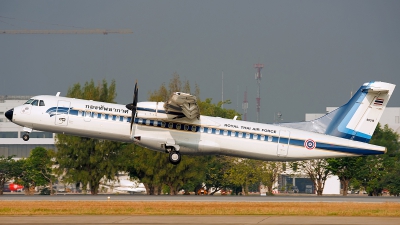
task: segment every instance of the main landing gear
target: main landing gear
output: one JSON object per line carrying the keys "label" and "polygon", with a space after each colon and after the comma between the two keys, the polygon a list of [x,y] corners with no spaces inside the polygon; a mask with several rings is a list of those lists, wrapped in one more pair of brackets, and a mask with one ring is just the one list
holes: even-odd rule
{"label": "main landing gear", "polygon": [[179,151],[175,151],[177,150],[173,147],[169,147],[168,146],[167,151],[169,154],[169,159],[170,163],[176,165],[180,163],[181,159],[181,155]]}

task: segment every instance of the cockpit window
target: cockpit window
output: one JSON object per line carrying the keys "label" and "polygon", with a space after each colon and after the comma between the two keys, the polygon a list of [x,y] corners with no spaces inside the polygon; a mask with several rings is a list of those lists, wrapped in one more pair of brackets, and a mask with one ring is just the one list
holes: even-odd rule
{"label": "cockpit window", "polygon": [[31,104],[34,100],[35,99],[30,99],[24,104]]}
{"label": "cockpit window", "polygon": [[40,99],[39,106],[45,106],[44,102],[45,101],[41,100]]}
{"label": "cockpit window", "polygon": [[37,106],[39,101],[38,100],[34,100],[31,104],[31,105],[36,106]]}

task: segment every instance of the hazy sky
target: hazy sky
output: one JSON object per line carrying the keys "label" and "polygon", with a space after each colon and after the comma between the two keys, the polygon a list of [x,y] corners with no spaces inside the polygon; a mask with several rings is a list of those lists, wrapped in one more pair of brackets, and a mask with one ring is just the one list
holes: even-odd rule
{"label": "hazy sky", "polygon": [[[72,84],[90,80],[115,79],[117,84],[117,102],[123,104],[131,102],[134,82],[137,78],[139,85],[139,101],[148,99],[148,92],[156,89],[164,82],[168,83],[175,71],[181,77],[199,85],[202,99],[213,98],[215,103],[221,99],[221,73],[224,72],[224,99],[230,99],[233,103],[227,107],[236,109],[242,113],[241,105],[247,87],[249,104],[248,120],[256,121],[256,86],[254,63],[263,63],[261,87],[261,111],[260,122],[273,122],[274,113],[281,111],[285,122],[304,120],[305,113],[323,113],[326,106],[340,106],[349,99],[351,91],[356,91],[365,81],[376,80],[400,84],[400,1],[232,1],[149,1],[81,1],[4,1],[0,2],[0,30],[11,29],[57,29],[131,29],[134,34],[118,34],[100,35],[96,34],[58,35],[54,34],[40,35],[28,34],[8,35],[0,34],[0,95],[24,95],[55,94],[59,90],[63,96]],[[390,99],[389,106],[400,106],[400,85]]]}

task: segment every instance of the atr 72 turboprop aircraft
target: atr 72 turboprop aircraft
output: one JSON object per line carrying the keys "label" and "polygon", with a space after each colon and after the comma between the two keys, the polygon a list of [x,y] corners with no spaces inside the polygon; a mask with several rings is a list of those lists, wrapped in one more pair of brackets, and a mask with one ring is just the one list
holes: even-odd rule
{"label": "atr 72 turboprop aircraft", "polygon": [[217,117],[201,116],[195,96],[186,93],[176,92],[165,102],[137,102],[138,90],[135,84],[133,103],[124,105],[62,97],[45,95],[35,96],[24,104],[7,111],[5,115],[9,120],[23,127],[26,132],[23,136],[24,141],[29,141],[29,134],[33,129],[38,130],[87,137],[134,143],[152,150],[169,153],[170,163],[177,164],[181,161],[181,154],[190,154],[194,155],[215,154],[274,161],[289,161],[322,158],[340,157],[382,154],[386,152],[385,147],[368,144],[371,137],[395,87],[394,84],[382,82],[369,82],[362,85],[348,103],[318,119],[308,122],[273,124],[266,124],[227,119]]}

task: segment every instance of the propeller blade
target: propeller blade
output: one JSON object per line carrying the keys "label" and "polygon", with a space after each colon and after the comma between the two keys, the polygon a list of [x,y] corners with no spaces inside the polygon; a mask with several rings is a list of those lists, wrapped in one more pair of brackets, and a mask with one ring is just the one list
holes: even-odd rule
{"label": "propeller blade", "polygon": [[131,104],[127,104],[126,107],[132,111],[131,117],[130,132],[131,134],[132,132],[133,125],[134,121],[134,117],[137,109],[138,96],[138,92],[137,81],[136,81],[134,90],[133,101]]}

